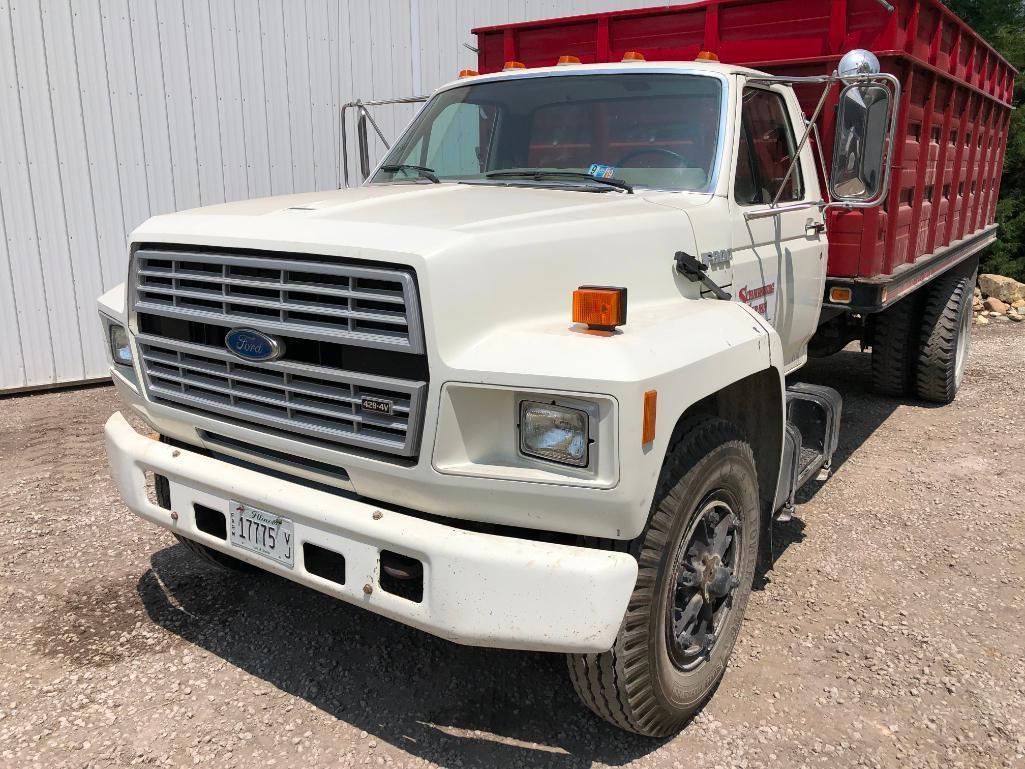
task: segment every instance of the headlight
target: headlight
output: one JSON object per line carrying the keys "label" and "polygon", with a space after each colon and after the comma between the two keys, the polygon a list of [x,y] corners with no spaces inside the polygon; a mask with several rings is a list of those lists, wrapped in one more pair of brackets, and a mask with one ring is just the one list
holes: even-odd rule
{"label": "headlight", "polygon": [[527,401],[522,401],[520,405],[520,450],[524,454],[564,464],[582,467],[588,465],[588,415],[584,411],[556,405]]}
{"label": "headlight", "polygon": [[133,366],[133,356],[126,329],[122,326],[118,324],[111,324],[109,334],[109,339],[112,358],[115,363],[124,366]]}

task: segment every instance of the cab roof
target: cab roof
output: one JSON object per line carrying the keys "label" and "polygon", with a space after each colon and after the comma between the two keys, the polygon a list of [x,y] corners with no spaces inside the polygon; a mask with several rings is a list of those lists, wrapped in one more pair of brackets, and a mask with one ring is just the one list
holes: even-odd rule
{"label": "cab roof", "polygon": [[545,67],[520,68],[463,77],[445,84],[438,88],[438,92],[454,87],[476,83],[531,77],[558,76],[611,73],[658,72],[662,73],[676,71],[683,73],[723,77],[735,74],[754,76],[763,76],[767,73],[746,67],[727,63],[703,60],[691,61],[637,61],[560,65]]}

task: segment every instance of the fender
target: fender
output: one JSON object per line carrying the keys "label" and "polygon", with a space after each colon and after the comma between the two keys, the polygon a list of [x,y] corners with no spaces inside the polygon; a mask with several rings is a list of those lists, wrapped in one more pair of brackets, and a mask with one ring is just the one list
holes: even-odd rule
{"label": "fender", "polygon": [[[764,449],[769,463],[776,463],[769,494],[775,490],[782,444],[783,399],[785,391],[782,344],[777,333],[758,313],[737,302],[680,299],[670,302],[631,305],[628,324],[612,334],[596,334],[564,321],[556,326],[550,322],[504,329],[487,336],[452,362],[457,379],[509,387],[590,392],[612,395],[618,402],[618,444],[621,475],[616,493],[643,503],[631,505],[629,518],[619,529],[619,537],[630,540],[643,530],[675,425],[688,409],[759,375],[773,379],[779,403],[739,402],[736,419],[749,431],[756,422],[750,417],[760,413],[780,423],[771,433],[779,437],[778,444]],[[651,444],[641,445],[644,392],[657,390],[656,437]],[[753,445],[759,436],[751,435]]]}
{"label": "fender", "polygon": [[127,324],[126,301],[126,283],[122,282],[106,292],[97,299],[97,309],[99,313],[123,324]]}

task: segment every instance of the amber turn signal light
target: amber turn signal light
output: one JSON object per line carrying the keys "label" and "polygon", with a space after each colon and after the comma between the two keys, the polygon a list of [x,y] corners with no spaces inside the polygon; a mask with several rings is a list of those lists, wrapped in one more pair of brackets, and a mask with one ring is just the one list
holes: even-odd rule
{"label": "amber turn signal light", "polygon": [[657,403],[657,390],[649,390],[644,393],[643,404],[642,445],[646,445],[654,441],[655,435]]}
{"label": "amber turn signal light", "polygon": [[464,69],[459,71],[459,78],[471,77],[479,75],[479,72],[477,70],[469,69]]}
{"label": "amber turn signal light", "polygon": [[581,60],[577,57],[572,55],[563,55],[559,57],[557,64],[559,66],[564,66],[569,65],[580,64]]}
{"label": "amber turn signal light", "polygon": [[850,288],[838,287],[834,287],[830,289],[830,301],[836,303],[849,304],[852,299],[852,291]]}
{"label": "amber turn signal light", "polygon": [[504,71],[520,69],[525,69],[526,66],[523,62],[511,60],[505,62],[503,68]]}
{"label": "amber turn signal light", "polygon": [[719,62],[719,57],[713,52],[704,50],[699,52],[695,59],[698,61],[710,61]]}
{"label": "amber turn signal light", "polygon": [[590,328],[609,331],[626,323],[627,313],[627,289],[622,287],[582,286],[573,292],[573,322],[585,324]]}
{"label": "amber turn signal light", "polygon": [[625,52],[622,60],[623,62],[640,61],[646,61],[645,57],[642,53],[635,51],[629,51]]}

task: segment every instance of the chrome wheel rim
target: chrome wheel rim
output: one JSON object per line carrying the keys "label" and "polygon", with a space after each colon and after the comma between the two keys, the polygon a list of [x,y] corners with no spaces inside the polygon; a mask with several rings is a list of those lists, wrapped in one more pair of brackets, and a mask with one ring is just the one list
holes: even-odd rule
{"label": "chrome wheel rim", "polygon": [[972,328],[972,313],[966,305],[961,322],[957,341],[955,363],[955,389],[959,389],[961,385],[967,366]]}
{"label": "chrome wheel rim", "polygon": [[724,490],[719,490],[706,497],[699,506],[699,511],[677,551],[669,584],[666,612],[666,639],[669,656],[676,668],[686,671],[694,669],[709,657],[721,635],[733,607],[733,597],[739,585],[739,570],[742,536],[741,519],[735,514],[733,498]]}

